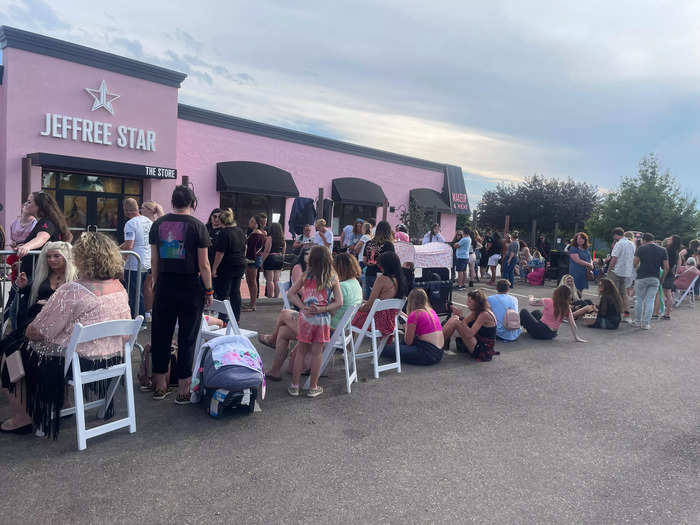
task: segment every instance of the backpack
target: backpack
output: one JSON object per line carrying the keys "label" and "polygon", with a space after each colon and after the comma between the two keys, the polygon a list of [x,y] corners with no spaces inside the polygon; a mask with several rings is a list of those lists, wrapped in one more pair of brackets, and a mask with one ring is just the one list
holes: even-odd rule
{"label": "backpack", "polygon": [[520,328],[520,319],[519,315],[517,311],[510,308],[506,310],[503,321],[503,325],[506,330],[516,330]]}

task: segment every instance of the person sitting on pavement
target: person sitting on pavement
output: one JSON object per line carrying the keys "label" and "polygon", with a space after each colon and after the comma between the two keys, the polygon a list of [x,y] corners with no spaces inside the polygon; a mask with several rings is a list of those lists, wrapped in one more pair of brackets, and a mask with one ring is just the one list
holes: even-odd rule
{"label": "person sitting on pavement", "polygon": [[621,321],[623,309],[623,304],[621,296],[612,280],[604,278],[599,281],[598,286],[600,301],[598,306],[591,304],[580,309],[584,313],[583,324],[592,328],[611,329],[609,330],[617,329]]}
{"label": "person sitting on pavement", "polygon": [[529,297],[529,305],[534,306],[543,306],[543,310],[537,310],[530,312],[526,309],[521,309],[520,315],[521,324],[533,339],[550,340],[557,336],[559,327],[564,320],[568,319],[569,327],[576,342],[588,342],[579,336],[570,304],[571,296],[571,290],[568,286],[560,285],[555,289],[551,298],[536,299],[533,295]]}
{"label": "person sitting on pavement", "polygon": [[495,349],[497,322],[496,318],[491,309],[485,293],[481,290],[475,290],[468,293],[467,298],[467,306],[470,312],[466,318],[462,311],[453,306],[453,315],[447,322],[443,328],[443,334],[445,342],[445,349],[449,355],[454,355],[449,350],[451,336],[456,332],[462,337],[457,339],[458,348],[462,346],[470,356],[479,361],[490,361],[494,355],[500,354]]}
{"label": "person sitting on pavement", "polygon": [[[379,256],[376,266],[379,272],[368,299],[360,308],[354,317],[352,323],[354,327],[362,328],[373,305],[376,300],[396,299],[402,299],[406,297],[407,291],[405,277],[400,260],[394,251],[385,251]],[[397,311],[392,309],[377,312],[374,319],[376,328],[384,335],[391,334],[395,328],[395,319]]]}
{"label": "person sitting on pavement", "polygon": [[[403,341],[399,348],[401,362],[415,365],[428,366],[439,363],[443,356],[443,350],[444,338],[440,321],[435,311],[431,308],[426,292],[420,288],[415,288],[409,294],[407,300],[407,316]],[[387,345],[381,355],[385,358],[395,360],[395,345]]]}
{"label": "person sitting on pavement", "polygon": [[510,289],[510,282],[505,279],[499,279],[496,284],[497,293],[488,297],[488,301],[497,321],[497,327],[496,334],[497,338],[506,341],[515,341],[521,333],[521,329],[506,329],[504,325],[507,310],[513,310],[517,316],[518,308],[518,301],[516,297],[508,293]]}
{"label": "person sitting on pavement", "polygon": [[447,242],[440,232],[441,227],[439,223],[434,223],[431,227],[430,231],[425,234],[422,241],[422,244],[427,244],[433,242],[440,242],[445,243]]}
{"label": "person sitting on pavement", "polygon": [[560,279],[558,286],[567,286],[571,291],[571,296],[570,305],[575,319],[577,319],[585,314],[581,309],[594,303],[591,300],[582,298],[582,294],[575,285],[575,281],[573,275],[567,274]]}

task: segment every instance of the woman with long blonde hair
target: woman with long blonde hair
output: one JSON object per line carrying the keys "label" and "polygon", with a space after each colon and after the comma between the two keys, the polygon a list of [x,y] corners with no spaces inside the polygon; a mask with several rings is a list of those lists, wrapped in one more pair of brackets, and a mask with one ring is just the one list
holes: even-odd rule
{"label": "woman with long blonde hair", "polygon": [[[430,303],[426,292],[420,288],[414,288],[409,294],[407,300],[407,318],[404,339],[399,348],[402,363],[425,366],[436,364],[442,360],[444,340],[441,323],[435,311],[430,307]],[[387,345],[382,353],[382,357],[393,359],[395,351],[393,345]]]}

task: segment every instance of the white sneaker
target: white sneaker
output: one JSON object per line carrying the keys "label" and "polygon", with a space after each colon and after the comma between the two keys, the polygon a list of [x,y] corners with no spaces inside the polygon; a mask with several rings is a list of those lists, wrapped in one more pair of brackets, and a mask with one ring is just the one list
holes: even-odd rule
{"label": "white sneaker", "polygon": [[631,326],[635,328],[639,328],[640,326],[640,322],[635,319],[630,318],[627,321]]}
{"label": "white sneaker", "polygon": [[151,312],[145,312],[145,314],[144,319],[147,323],[152,321],[152,317]]}
{"label": "white sneaker", "polygon": [[646,330],[650,330],[650,324],[643,324],[645,325],[641,325],[641,329]]}

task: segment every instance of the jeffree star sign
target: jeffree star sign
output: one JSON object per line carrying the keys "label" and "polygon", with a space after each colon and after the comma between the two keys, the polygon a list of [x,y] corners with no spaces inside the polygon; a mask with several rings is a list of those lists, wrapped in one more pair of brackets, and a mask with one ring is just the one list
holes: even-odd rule
{"label": "jeffree star sign", "polygon": [[[44,128],[39,135],[63,139],[111,146],[116,144],[116,147],[149,151],[156,151],[156,131],[121,125],[115,126],[111,123],[54,113],[46,113]],[[91,111],[95,111],[101,108],[110,114],[114,116],[113,102],[121,96],[109,92],[104,79],[98,89],[86,88],[86,92],[93,98]],[[112,131],[116,127],[116,134]]]}

